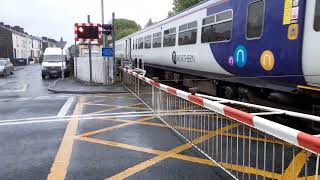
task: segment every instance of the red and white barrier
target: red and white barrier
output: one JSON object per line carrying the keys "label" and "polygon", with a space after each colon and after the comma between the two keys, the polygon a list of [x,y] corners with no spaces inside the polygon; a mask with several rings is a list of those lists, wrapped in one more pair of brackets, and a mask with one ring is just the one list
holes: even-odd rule
{"label": "red and white barrier", "polygon": [[164,91],[184,99],[194,103],[218,113],[239,122],[249,126],[280,139],[294,145],[310,151],[319,155],[320,151],[320,138],[314,136],[300,131],[280,124],[274,122],[234,108],[194,95],[191,94],[154,81],[128,69],[123,69],[123,71],[136,77],[143,81],[144,81],[151,85]]}

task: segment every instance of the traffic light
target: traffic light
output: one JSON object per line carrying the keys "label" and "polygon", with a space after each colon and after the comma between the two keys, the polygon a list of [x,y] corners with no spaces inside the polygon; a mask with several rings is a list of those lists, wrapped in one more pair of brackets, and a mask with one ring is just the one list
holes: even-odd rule
{"label": "traffic light", "polygon": [[102,33],[108,36],[111,35],[112,35],[113,27],[113,25],[111,24],[103,24],[102,27],[103,30]]}
{"label": "traffic light", "polygon": [[76,31],[77,35],[78,38],[85,39],[99,39],[99,28],[96,26],[78,26]]}

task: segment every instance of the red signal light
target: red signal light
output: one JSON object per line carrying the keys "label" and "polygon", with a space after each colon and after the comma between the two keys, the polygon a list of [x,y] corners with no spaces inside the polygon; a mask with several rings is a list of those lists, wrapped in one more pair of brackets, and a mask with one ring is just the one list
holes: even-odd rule
{"label": "red signal light", "polygon": [[84,31],[83,27],[78,27],[78,31],[81,33],[85,32]]}

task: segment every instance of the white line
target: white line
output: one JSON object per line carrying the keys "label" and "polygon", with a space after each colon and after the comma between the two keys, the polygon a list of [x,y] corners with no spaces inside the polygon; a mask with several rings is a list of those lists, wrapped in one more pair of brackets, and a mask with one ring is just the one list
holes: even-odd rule
{"label": "white line", "polygon": [[4,85],[8,83],[15,82],[13,81],[6,81],[8,82],[1,83],[0,86]]}
{"label": "white line", "polygon": [[45,123],[56,122],[60,122],[69,121],[69,119],[54,119],[56,120],[51,120],[41,121],[37,120],[39,121],[28,121],[22,122],[24,121],[18,122],[13,122],[5,123],[1,123],[0,126],[16,125],[26,124],[41,123]]}
{"label": "white line", "polygon": [[75,99],[75,97],[73,96],[69,97],[68,99],[59,112],[57,116],[59,118],[65,117],[71,106]]}

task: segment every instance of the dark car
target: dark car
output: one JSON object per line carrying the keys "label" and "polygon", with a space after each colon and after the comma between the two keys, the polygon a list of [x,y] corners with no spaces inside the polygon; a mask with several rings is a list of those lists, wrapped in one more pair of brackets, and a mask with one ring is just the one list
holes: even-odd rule
{"label": "dark car", "polygon": [[28,59],[26,58],[17,58],[16,60],[15,58],[15,63],[14,61],[15,65],[19,66],[23,65],[27,65],[28,63]]}

